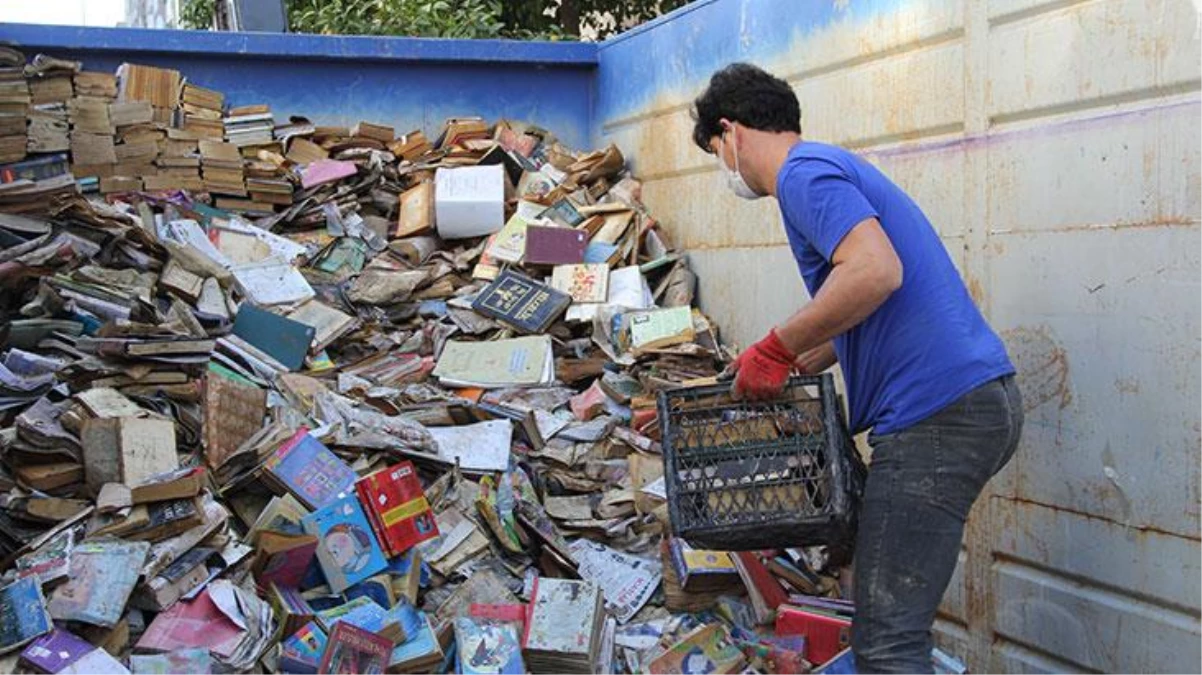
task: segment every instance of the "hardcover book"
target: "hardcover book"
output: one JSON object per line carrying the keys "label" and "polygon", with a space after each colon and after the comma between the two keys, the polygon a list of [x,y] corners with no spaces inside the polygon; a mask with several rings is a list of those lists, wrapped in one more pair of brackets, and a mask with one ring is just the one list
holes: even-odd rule
{"label": "hardcover book", "polygon": [[322,655],[328,642],[327,634],[316,621],[310,621],[281,642],[279,666],[283,672],[290,673],[315,674],[318,670]]}
{"label": "hardcover book", "polygon": [[22,646],[37,638],[50,632],[54,627],[46,610],[39,580],[36,576],[28,576],[20,579],[0,589],[0,653],[5,653]]}
{"label": "hardcover book", "polygon": [[305,517],[302,521],[305,532],[318,536],[317,558],[332,590],[341,593],[351,586],[384,570],[387,566],[387,561],[374,536],[370,525],[357,499],[351,495],[335,501],[324,508]]}
{"label": "hardcover book", "polygon": [[338,499],[339,495],[350,491],[358,477],[349,466],[319,441],[302,428],[287,442],[280,447],[264,464],[264,472],[311,509],[320,509]]}
{"label": "hardcover book", "polygon": [[319,668],[319,672],[333,674],[383,674],[388,665],[393,646],[391,641],[345,622],[337,624],[330,634]]}
{"label": "hardcover book", "polygon": [[393,466],[373,473],[359,480],[355,486],[359,499],[387,557],[398,556],[419,543],[438,536],[438,531],[432,511],[417,476],[416,470],[411,462],[405,461]]}
{"label": "hardcover book", "polygon": [[501,272],[494,281],[479,294],[472,304],[472,308],[483,315],[497,319],[525,333],[541,333],[572,304],[570,296],[508,269]]}
{"label": "hardcover book", "polygon": [[529,265],[543,265],[574,264],[583,262],[584,254],[588,241],[587,233],[582,230],[565,227],[531,226],[526,229],[525,263]]}
{"label": "hardcover book", "polygon": [[52,617],[57,620],[82,622],[111,628],[118,622],[137,581],[151,545],[145,542],[126,542],[114,540],[98,540],[79,543],[72,552],[70,579],[56,588],[49,599],[48,608]]}

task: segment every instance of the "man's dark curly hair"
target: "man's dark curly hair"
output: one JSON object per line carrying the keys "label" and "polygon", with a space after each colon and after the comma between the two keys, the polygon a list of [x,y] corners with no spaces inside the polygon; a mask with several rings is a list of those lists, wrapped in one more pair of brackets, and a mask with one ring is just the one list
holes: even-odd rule
{"label": "man's dark curly hair", "polygon": [[801,132],[801,114],[799,102],[791,87],[784,81],[751,64],[733,63],[716,72],[705,91],[694,101],[692,115],[695,122],[693,140],[703,151],[711,152],[710,139],[722,133],[720,120],[724,118],[758,130],[776,132]]}

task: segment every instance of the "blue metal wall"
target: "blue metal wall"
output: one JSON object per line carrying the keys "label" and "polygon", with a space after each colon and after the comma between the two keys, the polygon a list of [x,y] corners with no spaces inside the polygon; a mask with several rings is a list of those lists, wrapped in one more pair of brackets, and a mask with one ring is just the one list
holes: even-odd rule
{"label": "blue metal wall", "polygon": [[[828,0],[697,0],[683,8],[599,44],[598,107],[594,114],[594,126],[644,112],[654,106],[654,99],[692,98],[703,89],[709,75],[726,64],[736,61],[764,62],[773,60],[809,35],[839,21],[867,21],[887,16],[900,5],[907,4],[902,0]],[[792,61],[790,65],[799,71],[808,68],[805,57]]]}
{"label": "blue metal wall", "polygon": [[594,98],[596,45],[584,43],[532,43],[500,40],[476,41],[122,29],[112,29],[0,24],[0,40],[14,42],[31,57],[38,51],[83,61],[86,69],[112,72],[124,61],[179,69],[192,82],[224,92],[232,105],[269,103],[279,122],[291,115],[305,115],[318,124],[351,125],[361,120],[393,124],[399,134],[418,127],[435,134],[446,117],[478,114],[492,120],[503,117],[525,120],[548,128],[574,147],[588,146]]}

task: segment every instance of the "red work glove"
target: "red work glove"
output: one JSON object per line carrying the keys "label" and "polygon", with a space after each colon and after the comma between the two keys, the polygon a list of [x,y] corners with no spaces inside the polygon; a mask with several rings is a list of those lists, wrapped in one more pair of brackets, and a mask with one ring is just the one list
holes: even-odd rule
{"label": "red work glove", "polygon": [[741,354],[728,368],[735,376],[732,392],[735,399],[762,400],[779,396],[783,390],[794,365],[797,356],[787,348],[773,329],[768,335]]}

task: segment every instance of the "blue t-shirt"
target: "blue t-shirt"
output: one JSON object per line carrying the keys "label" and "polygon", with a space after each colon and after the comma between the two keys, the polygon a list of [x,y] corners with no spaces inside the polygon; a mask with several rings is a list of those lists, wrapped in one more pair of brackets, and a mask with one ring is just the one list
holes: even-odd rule
{"label": "blue t-shirt", "polygon": [[863,219],[877,218],[903,264],[903,284],[862,323],[834,339],[835,350],[845,378],[853,433],[872,428],[878,435],[899,431],[928,417],[980,385],[1015,371],[1003,344],[982,317],[933,227],[914,201],[871,164],[843,148],[803,140],[793,147],[777,178],[778,199],[792,251],[811,295],[816,294],[832,269],[831,257],[844,236]]}

